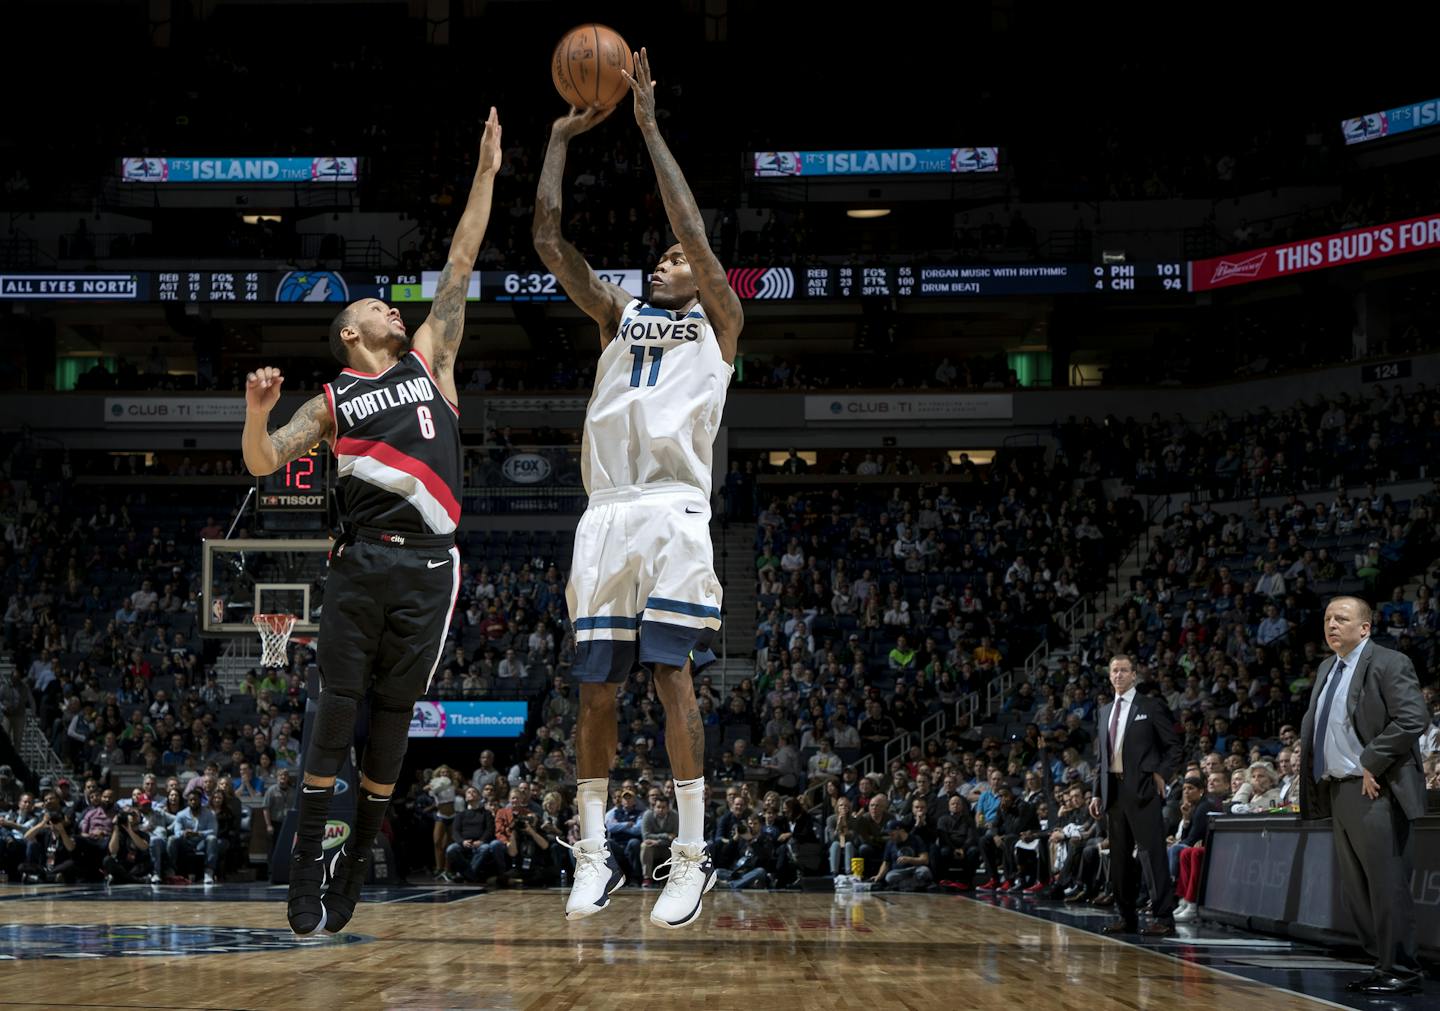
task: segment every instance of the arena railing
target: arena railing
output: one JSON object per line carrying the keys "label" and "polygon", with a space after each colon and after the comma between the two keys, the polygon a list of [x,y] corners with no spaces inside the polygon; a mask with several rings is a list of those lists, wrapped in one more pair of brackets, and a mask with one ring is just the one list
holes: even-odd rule
{"label": "arena railing", "polygon": [[[1084,595],[1055,620],[1072,639],[1078,626],[1092,615],[1100,617],[1110,612],[1112,590],[1118,600],[1126,590],[1121,584],[1122,573],[1132,558],[1140,565],[1151,543],[1150,529],[1158,521],[1168,517],[1171,508],[1170,495],[1147,496],[1144,521],[1133,542],[1115,563],[1105,585],[1097,591]],[[985,714],[990,717],[999,711],[1010,691],[1015,687],[1017,670],[1012,668],[993,679],[986,687]],[[1029,682],[1034,683],[1036,676],[1050,656],[1051,649],[1048,638],[1036,646],[1020,665],[1017,671]]]}

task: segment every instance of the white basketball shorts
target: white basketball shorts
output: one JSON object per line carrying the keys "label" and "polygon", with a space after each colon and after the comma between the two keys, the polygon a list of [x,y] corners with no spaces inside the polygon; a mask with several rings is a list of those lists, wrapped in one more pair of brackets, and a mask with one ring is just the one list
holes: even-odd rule
{"label": "white basketball shorts", "polygon": [[722,590],[714,571],[710,525],[711,511],[703,492],[685,483],[669,482],[603,490],[592,494],[577,529],[567,592],[568,610],[576,631],[577,647],[573,676],[581,682],[613,682],[625,680],[636,668],[662,664],[681,668],[689,659],[697,672],[716,660],[710,646],[720,626]]}

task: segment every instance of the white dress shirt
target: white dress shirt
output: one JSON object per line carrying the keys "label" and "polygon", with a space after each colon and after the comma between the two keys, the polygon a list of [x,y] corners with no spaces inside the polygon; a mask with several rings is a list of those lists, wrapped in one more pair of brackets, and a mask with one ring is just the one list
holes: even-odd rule
{"label": "white dress shirt", "polygon": [[[1117,698],[1114,705],[1120,706],[1119,720],[1112,749],[1113,755],[1110,771],[1115,774],[1122,774],[1124,770],[1123,765],[1123,744],[1137,688],[1133,687]],[[1115,718],[1112,712],[1111,719]]]}
{"label": "white dress shirt", "polygon": [[[1340,779],[1363,775],[1360,760],[1363,748],[1354,729],[1352,717],[1348,704],[1348,695],[1354,674],[1369,640],[1365,638],[1348,654],[1339,659],[1344,665],[1331,706],[1325,740],[1326,779]],[[1321,705],[1330,688],[1328,676],[1322,688]],[[1317,711],[1317,722],[1321,714]]]}

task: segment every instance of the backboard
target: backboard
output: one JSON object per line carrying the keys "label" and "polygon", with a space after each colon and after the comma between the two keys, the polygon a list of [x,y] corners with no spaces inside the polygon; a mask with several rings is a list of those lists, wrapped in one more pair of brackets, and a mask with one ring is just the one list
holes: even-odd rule
{"label": "backboard", "polygon": [[292,633],[297,635],[316,634],[324,599],[323,593],[331,542],[330,538],[294,539],[233,539],[203,541],[201,632],[206,635],[257,634],[251,617],[258,613],[289,613],[298,616]]}

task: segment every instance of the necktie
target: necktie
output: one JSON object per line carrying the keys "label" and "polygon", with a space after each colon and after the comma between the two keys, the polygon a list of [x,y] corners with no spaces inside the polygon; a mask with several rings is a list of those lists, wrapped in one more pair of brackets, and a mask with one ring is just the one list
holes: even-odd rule
{"label": "necktie", "polygon": [[1315,746],[1312,762],[1313,778],[1318,783],[1323,779],[1326,771],[1325,744],[1330,714],[1337,688],[1345,671],[1344,660],[1338,660],[1332,672],[1320,710],[1318,714],[1314,737]]}
{"label": "necktie", "polygon": [[1124,701],[1122,697],[1118,695],[1113,706],[1109,730],[1110,762],[1110,771],[1114,773],[1118,752],[1116,745],[1116,736],[1118,731],[1120,712]]}

